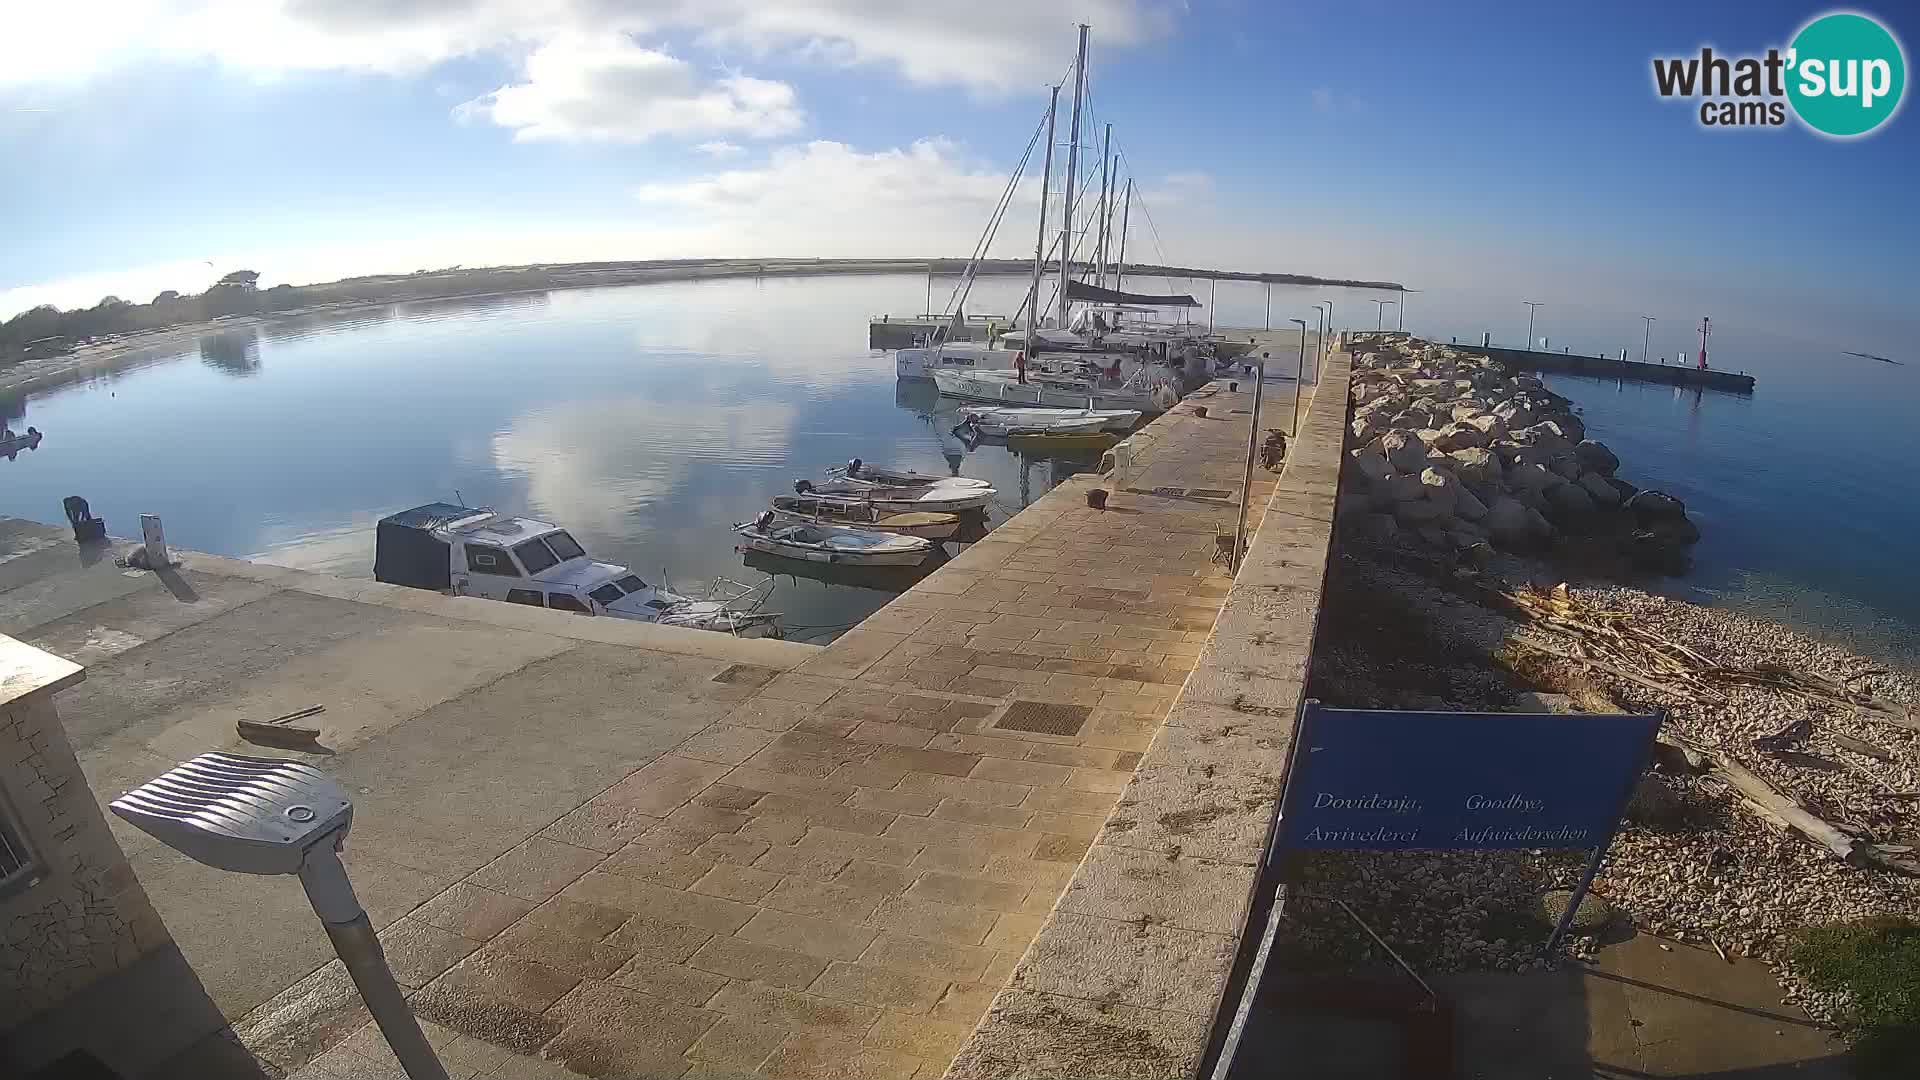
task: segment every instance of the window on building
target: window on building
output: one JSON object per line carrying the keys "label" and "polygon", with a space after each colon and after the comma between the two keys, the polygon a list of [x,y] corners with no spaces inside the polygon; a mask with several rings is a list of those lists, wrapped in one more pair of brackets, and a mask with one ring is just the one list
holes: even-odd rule
{"label": "window on building", "polygon": [[539,591],[523,589],[509,589],[506,598],[508,602],[523,604],[531,606],[543,606],[543,596]]}
{"label": "window on building", "polygon": [[562,593],[549,593],[548,598],[548,606],[553,609],[571,611],[586,614],[591,614],[586,605],[573,595]]}
{"label": "window on building", "polygon": [[521,577],[510,556],[504,549],[468,543],[465,547],[467,569],[471,572],[502,576]]}
{"label": "window on building", "polygon": [[0,897],[7,896],[32,884],[39,878],[38,867],[25,841],[24,831],[6,799],[0,795]]}

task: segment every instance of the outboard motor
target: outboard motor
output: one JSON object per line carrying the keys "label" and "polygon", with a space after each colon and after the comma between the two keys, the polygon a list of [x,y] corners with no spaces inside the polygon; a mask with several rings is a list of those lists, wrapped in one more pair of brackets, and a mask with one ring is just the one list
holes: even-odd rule
{"label": "outboard motor", "polygon": [[806,495],[814,491],[814,485],[810,480],[804,479],[795,480],[794,488],[797,494]]}
{"label": "outboard motor", "polygon": [[87,501],[82,497],[75,495],[63,499],[63,505],[67,518],[72,526],[76,542],[83,543],[102,541],[107,537],[104,521],[92,516]]}
{"label": "outboard motor", "polygon": [[863,464],[862,459],[856,457],[849,460],[846,470],[847,477],[858,477]]}
{"label": "outboard motor", "polygon": [[763,532],[767,530],[771,523],[773,518],[773,514],[771,510],[767,510],[760,513],[754,520],[755,527]]}

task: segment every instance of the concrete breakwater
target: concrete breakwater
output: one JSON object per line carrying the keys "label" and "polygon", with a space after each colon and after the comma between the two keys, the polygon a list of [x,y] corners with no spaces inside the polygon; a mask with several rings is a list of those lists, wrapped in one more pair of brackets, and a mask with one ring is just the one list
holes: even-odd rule
{"label": "concrete breakwater", "polygon": [[1756,379],[1748,374],[1708,368],[1704,369],[1682,365],[1650,364],[1607,357],[1506,348],[1488,345],[1471,348],[1472,352],[1483,354],[1498,362],[1510,375],[1529,371],[1571,374],[1592,377],[1705,388],[1750,395],[1755,389]]}
{"label": "concrete breakwater", "polygon": [[1352,443],[1342,483],[1355,496],[1342,504],[1342,517],[1363,535],[1380,542],[1412,542],[1484,567],[1497,547],[1515,551],[1538,549],[1566,537],[1599,537],[1637,570],[1682,573],[1699,534],[1679,499],[1658,491],[1643,491],[1615,475],[1621,461],[1606,445],[1588,438],[1570,400],[1550,392],[1536,377],[1508,374],[1497,360],[1455,347],[1435,345],[1406,335],[1362,336],[1352,378]]}

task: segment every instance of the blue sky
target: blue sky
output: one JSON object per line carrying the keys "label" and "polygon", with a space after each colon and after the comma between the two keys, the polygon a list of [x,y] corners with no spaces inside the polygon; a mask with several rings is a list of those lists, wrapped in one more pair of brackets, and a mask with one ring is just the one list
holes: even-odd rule
{"label": "blue sky", "polygon": [[[1920,331],[1908,290],[1920,232],[1910,193],[1920,156],[1911,108],[1871,138],[1835,143],[1796,127],[1723,133],[1700,128],[1691,105],[1654,97],[1648,60],[1710,44],[1730,53],[1781,45],[1823,5],[1765,3],[1562,5],[977,0],[973,3],[709,0],[146,0],[117,15],[80,5],[36,5],[0,46],[0,190],[8,242],[0,247],[0,308],[193,287],[242,261],[281,281],[456,263],[706,255],[941,255],[967,251],[1071,55],[1075,17],[1094,23],[1094,108],[1114,129],[1172,261],[1372,278],[1622,307],[1679,297],[1784,327],[1848,321],[1885,346]],[[993,250],[1011,256],[1032,245],[1030,189]],[[1920,26],[1906,10],[1867,7],[1909,43]],[[1138,216],[1129,253],[1155,254]]]}

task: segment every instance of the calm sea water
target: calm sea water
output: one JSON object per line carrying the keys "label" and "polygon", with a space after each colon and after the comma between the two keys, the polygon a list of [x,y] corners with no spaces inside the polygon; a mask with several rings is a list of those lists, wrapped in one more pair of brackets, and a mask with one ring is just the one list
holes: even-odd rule
{"label": "calm sea water", "polygon": [[[1025,460],[991,444],[970,452],[949,434],[951,415],[925,385],[896,385],[891,358],[865,347],[868,316],[942,308],[954,280],[891,275],[699,282],[392,306],[218,333],[135,357],[113,374],[0,402],[11,426],[41,428],[46,443],[0,464],[0,513],[58,523],[64,495],[83,494],[117,534],[136,533],[140,512],[161,513],[175,545],[355,576],[371,575],[375,520],[402,507],[454,497],[554,520],[572,528],[593,554],[696,591],[715,576],[759,580],[763,567],[745,565],[728,528],[804,478],[851,457],[982,477],[999,488],[998,521],[1086,462]],[[1751,399],[1570,379],[1552,381],[1584,408],[1590,432],[1621,454],[1623,477],[1682,496],[1705,530],[1693,575],[1662,586],[1688,598],[1749,610],[1891,657],[1920,657],[1920,578],[1910,567],[1920,529],[1920,475],[1911,466],[1918,369],[1847,359],[1826,346],[1747,337],[1724,325],[1714,339],[1716,363],[1756,372],[1761,386]],[[903,582],[899,575],[825,581],[781,575],[772,606],[818,640],[878,609]],[[1220,325],[1283,325],[1318,299],[1334,301],[1340,325],[1373,325],[1369,292],[1283,288],[1235,285],[1218,290]],[[1487,298],[1436,292],[1412,295],[1407,327],[1435,337],[1524,339],[1524,308]],[[1629,316],[1552,311],[1538,330],[1587,351],[1639,343],[1640,324]],[[1011,313],[1026,282],[1009,277],[978,283],[966,310]],[[1677,323],[1655,339],[1655,354],[1689,347]]]}

